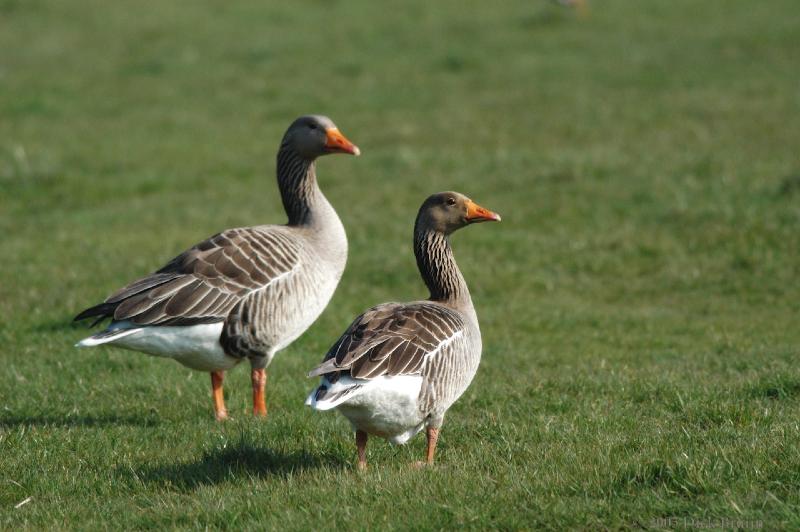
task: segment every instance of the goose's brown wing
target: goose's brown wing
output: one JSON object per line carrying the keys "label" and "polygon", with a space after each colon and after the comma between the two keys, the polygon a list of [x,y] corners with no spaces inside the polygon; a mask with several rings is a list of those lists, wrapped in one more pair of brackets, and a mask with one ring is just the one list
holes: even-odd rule
{"label": "goose's brown wing", "polygon": [[328,352],[323,363],[309,373],[310,377],[343,371],[349,371],[351,377],[359,379],[372,379],[384,375],[388,376],[420,374],[426,359],[436,353],[445,345],[463,332],[465,328],[464,320],[458,313],[444,306],[427,302],[418,302],[407,304],[388,303],[372,308],[356,319]]}
{"label": "goose's brown wing", "polygon": [[223,321],[231,309],[243,298],[255,290],[262,289],[277,279],[294,271],[300,261],[299,244],[281,225],[230,229],[209,238],[176,257],[158,271],[128,285],[110,296],[102,303],[83,311],[75,319],[94,317],[100,320],[109,317],[116,321],[127,320],[140,325],[185,325]]}

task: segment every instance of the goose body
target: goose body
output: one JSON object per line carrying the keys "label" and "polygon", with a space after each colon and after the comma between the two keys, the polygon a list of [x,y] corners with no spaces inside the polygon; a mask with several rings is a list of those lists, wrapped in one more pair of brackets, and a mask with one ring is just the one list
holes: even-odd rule
{"label": "goose body", "polygon": [[308,115],[295,121],[284,136],[277,160],[278,184],[289,220],[287,225],[266,225],[229,229],[207,239],[179,255],[159,270],[124,287],[99,304],[82,312],[75,318],[112,318],[108,328],[78,343],[82,347],[105,344],[172,359],[192,369],[211,372],[216,416],[221,419],[227,415],[222,398],[222,373],[245,359],[249,360],[253,371],[254,413],[266,414],[263,391],[266,375],[264,371],[276,353],[300,336],[319,316],[332,296],[344,270],[347,254],[347,239],[340,219],[317,185],[314,162],[317,156],[337,151],[358,154],[358,149],[343,137],[328,118]]}
{"label": "goose body", "polygon": [[[192,369],[208,371],[227,370],[245,358],[252,357],[266,368],[274,354],[290,344],[318,318],[332,296],[345,267],[347,243],[343,227],[338,223],[327,230],[319,229],[325,240],[313,233],[283,226],[263,226],[228,230],[192,248],[158,272],[177,268],[181,275],[149,290],[132,295],[127,292],[119,296],[127,305],[115,307],[115,319],[106,331],[79,342],[82,347],[104,343],[161,357],[171,358]],[[270,260],[259,256],[253,248],[259,242],[274,253]],[[331,243],[344,253],[326,253],[326,246]],[[227,282],[225,289],[215,289],[215,282]],[[202,323],[213,318],[223,318],[213,323]],[[252,332],[244,325],[256,323]],[[279,248],[284,252],[283,257],[277,258]],[[239,263],[250,270],[240,269]]]}
{"label": "goose body", "polygon": [[308,396],[306,404],[317,410],[338,409],[350,422],[356,431],[360,466],[364,466],[367,435],[379,436],[398,444],[404,443],[424,428],[428,429],[428,462],[432,462],[437,436],[446,412],[468,387],[476,373],[480,362],[482,345],[478,321],[467,286],[455,262],[448,240],[448,234],[464,225],[480,221],[499,220],[499,216],[478,206],[461,194],[448,192],[433,195],[424,202],[415,225],[414,249],[421,274],[432,294],[429,300],[406,303],[386,303],[372,308],[357,317],[326,355],[323,363],[308,374],[321,377],[320,385]]}
{"label": "goose body", "polygon": [[333,358],[312,373],[317,374],[329,368],[349,367],[349,373],[336,375],[336,370],[323,376],[320,386],[308,397],[307,404],[318,410],[337,408],[356,428],[399,444],[404,443],[422,429],[428,421],[440,425],[446,411],[466,389],[476,373],[481,358],[481,337],[477,322],[442,304],[429,301],[419,301],[405,304],[392,303],[377,306],[362,314],[331,350],[348,355]]}

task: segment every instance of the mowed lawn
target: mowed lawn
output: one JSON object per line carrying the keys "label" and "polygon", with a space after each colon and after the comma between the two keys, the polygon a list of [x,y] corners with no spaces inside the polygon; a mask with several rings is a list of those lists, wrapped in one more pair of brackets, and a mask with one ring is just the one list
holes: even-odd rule
{"label": "mowed lawn", "polygon": [[[554,2],[318,2],[140,2],[0,0],[0,528],[399,528],[678,528],[700,524],[790,529],[800,526],[800,33],[797,1],[596,0],[585,17]],[[168,361],[113,349],[78,350],[72,345],[89,332],[71,316],[207,236],[228,227],[285,222],[274,178],[274,158],[281,135],[294,117],[311,112],[328,114],[362,150],[362,157],[327,156],[318,163],[319,182],[347,227],[350,246],[348,268],[328,309],[307,333],[277,356],[269,371],[267,420],[251,420],[249,374],[243,366],[230,372],[225,393],[234,420],[220,424],[212,419],[209,376]],[[412,218],[428,193],[456,189],[503,215],[502,223],[468,227],[451,240],[472,292],[485,340],[482,364],[474,383],[446,417],[435,467],[415,471],[408,466],[425,452],[423,435],[402,448],[371,439],[368,472],[358,473],[350,427],[337,413],[314,413],[302,405],[314,382],[304,377],[355,315],[375,303],[426,297],[411,251]]]}

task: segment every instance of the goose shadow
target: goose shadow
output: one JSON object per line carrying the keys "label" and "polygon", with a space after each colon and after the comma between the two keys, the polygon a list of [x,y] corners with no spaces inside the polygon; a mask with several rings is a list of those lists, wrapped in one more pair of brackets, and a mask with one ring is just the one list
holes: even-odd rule
{"label": "goose shadow", "polygon": [[345,469],[349,463],[334,455],[315,455],[304,450],[285,452],[287,451],[255,447],[250,444],[239,444],[231,447],[206,451],[201,458],[195,461],[182,463],[150,466],[145,466],[138,470],[119,468],[118,473],[122,475],[135,476],[138,480],[183,491],[190,491],[203,486],[214,485],[244,477],[257,477],[261,478],[278,477],[285,478],[302,472],[324,468],[333,469]]}
{"label": "goose shadow", "polygon": [[0,416],[0,428],[10,429],[22,426],[51,427],[63,427],[67,428],[80,427],[134,426],[139,427],[154,427],[161,424],[157,417],[143,415],[124,415],[119,414],[97,415],[90,414],[84,415],[65,414],[61,415],[55,414],[43,414],[26,416],[20,415],[7,414]]}

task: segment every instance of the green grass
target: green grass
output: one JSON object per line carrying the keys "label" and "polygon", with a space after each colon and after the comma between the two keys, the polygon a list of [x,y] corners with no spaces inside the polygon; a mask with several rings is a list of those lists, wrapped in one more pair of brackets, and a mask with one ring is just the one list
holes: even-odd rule
{"label": "green grass", "polygon": [[[0,377],[0,528],[386,528],[648,528],[670,517],[791,529],[800,526],[800,244],[800,69],[800,12],[795,1],[597,0],[585,19],[551,2],[415,2],[394,9],[377,2],[138,2],[0,0]],[[71,346],[86,333],[70,317],[199,240],[225,227],[284,222],[272,170],[278,139],[292,118],[307,112],[327,113],[363,150],[362,158],[328,157],[319,163],[320,183],[346,224],[350,242],[349,266],[329,309],[305,335],[278,356],[270,369],[267,421],[249,419],[249,375],[240,367],[230,373],[226,391],[233,422],[212,421],[208,376],[163,360],[111,349],[77,350]],[[503,223],[468,228],[453,237],[455,252],[473,293],[484,336],[483,362],[473,385],[447,415],[435,468],[416,472],[407,466],[423,454],[424,437],[398,448],[372,439],[367,473],[354,471],[355,450],[347,423],[337,415],[313,413],[301,405],[313,382],[303,378],[354,315],[377,302],[425,297],[410,248],[413,217],[424,196],[443,189],[457,189],[503,215]]]}

